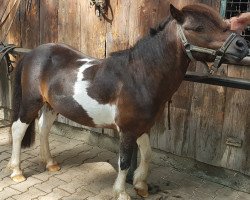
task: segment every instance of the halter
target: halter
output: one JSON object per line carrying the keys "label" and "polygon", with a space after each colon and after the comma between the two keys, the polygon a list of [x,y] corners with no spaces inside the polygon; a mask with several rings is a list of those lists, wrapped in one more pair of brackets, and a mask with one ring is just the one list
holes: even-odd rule
{"label": "halter", "polygon": [[[209,54],[210,55],[215,56],[214,65],[213,63],[213,68],[216,70],[220,67],[222,63],[222,59],[224,56],[226,52],[226,51],[237,35],[236,33],[231,33],[231,34],[223,44],[219,50],[215,50],[201,47],[190,44],[187,39],[184,33],[182,26],[179,24],[177,24],[177,32],[181,40],[187,54],[190,59],[190,60],[195,61],[197,60],[193,57],[192,52],[196,52]],[[204,62],[206,65],[206,66],[208,65]],[[210,72],[211,74],[211,71]]]}

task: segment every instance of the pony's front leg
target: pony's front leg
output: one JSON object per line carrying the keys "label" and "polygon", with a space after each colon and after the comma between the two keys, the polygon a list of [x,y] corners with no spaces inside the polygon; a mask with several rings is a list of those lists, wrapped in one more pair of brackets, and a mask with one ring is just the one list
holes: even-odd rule
{"label": "pony's front leg", "polygon": [[52,157],[50,152],[49,143],[49,136],[50,130],[57,116],[57,113],[52,110],[53,109],[48,106],[44,106],[44,107],[42,110],[42,114],[40,118],[38,123],[38,127],[40,134],[40,153],[42,161],[46,164],[46,168],[47,170],[52,172],[60,170],[60,166],[57,163]]}
{"label": "pony's front leg", "polygon": [[16,182],[21,182],[27,179],[23,176],[22,171],[20,168],[20,164],[21,148],[21,143],[25,134],[26,131],[29,125],[25,123],[22,123],[19,118],[18,120],[13,123],[11,128],[12,134],[12,154],[11,159],[8,165],[8,168],[12,169],[13,171],[11,175],[12,180],[13,180]]}
{"label": "pony's front leg", "polygon": [[120,136],[120,151],[118,163],[119,171],[118,170],[118,175],[115,182],[114,186],[114,190],[118,198],[118,200],[129,200],[131,199],[129,195],[126,193],[125,184],[127,175],[131,162],[132,155],[133,151],[134,146],[135,148],[136,141],[135,137],[131,134],[121,133]]}
{"label": "pony's front leg", "polygon": [[141,158],[139,167],[136,170],[134,174],[133,184],[139,196],[146,197],[149,195],[148,192],[148,186],[146,180],[148,175],[149,163],[151,160],[151,156],[152,152],[150,144],[150,142],[148,134],[145,133],[137,139],[137,143],[140,151]]}

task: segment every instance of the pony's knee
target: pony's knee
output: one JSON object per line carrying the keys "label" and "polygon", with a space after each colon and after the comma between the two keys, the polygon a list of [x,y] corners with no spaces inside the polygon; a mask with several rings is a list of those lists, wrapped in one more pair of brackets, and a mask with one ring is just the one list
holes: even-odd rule
{"label": "pony's knee", "polygon": [[13,122],[11,129],[12,133],[12,135],[13,139],[17,139],[22,140],[24,136],[25,132],[29,125],[30,124],[27,124],[23,122],[19,119],[17,121]]}
{"label": "pony's knee", "polygon": [[151,160],[152,155],[152,151],[149,138],[148,134],[144,133],[146,134],[144,134],[137,139],[137,141],[136,141],[140,150],[141,157],[141,161],[144,162],[149,163]]}
{"label": "pony's knee", "polygon": [[57,116],[57,113],[52,110],[52,108],[50,108],[47,106],[45,106],[41,116],[39,119],[38,123],[39,129],[40,132],[45,129],[50,129]]}

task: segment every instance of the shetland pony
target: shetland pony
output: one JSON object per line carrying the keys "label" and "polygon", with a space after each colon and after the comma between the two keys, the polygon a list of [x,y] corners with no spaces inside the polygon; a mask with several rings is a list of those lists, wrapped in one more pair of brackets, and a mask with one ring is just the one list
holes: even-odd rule
{"label": "shetland pony", "polygon": [[[204,5],[196,4],[187,6],[180,10],[171,5],[170,10],[171,15],[166,18],[159,26],[151,30],[151,34],[141,39],[132,47],[126,50],[113,53],[106,59],[97,59],[86,55],[64,44],[43,44],[25,55],[16,67],[14,94],[13,102],[14,110],[12,129],[13,148],[9,167],[13,170],[11,177],[15,182],[25,181],[20,165],[21,143],[24,148],[30,146],[34,139],[34,121],[40,109],[44,106],[39,122],[41,157],[49,171],[56,171],[61,168],[52,157],[50,152],[48,139],[50,128],[59,113],[68,118],[80,124],[93,127],[111,128],[120,132],[119,172],[114,187],[118,199],[130,199],[125,189],[125,180],[130,164],[133,149],[137,143],[140,150],[141,158],[139,166],[135,172],[133,183],[139,195],[144,197],[148,196],[148,187],[146,182],[151,154],[151,149],[148,134],[156,119],[163,111],[165,104],[179,88],[191,59],[208,62],[213,62],[219,54],[218,50],[224,49],[220,59],[238,61],[247,55],[248,49],[246,41],[238,35],[234,34],[233,39],[229,39],[233,33],[229,30],[227,25],[213,9]],[[191,44],[201,48],[201,52],[194,49],[188,49]]]}

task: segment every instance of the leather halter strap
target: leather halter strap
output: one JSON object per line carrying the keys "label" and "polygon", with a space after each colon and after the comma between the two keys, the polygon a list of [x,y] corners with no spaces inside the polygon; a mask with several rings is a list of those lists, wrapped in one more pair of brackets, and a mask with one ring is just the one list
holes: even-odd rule
{"label": "leather halter strap", "polygon": [[195,61],[197,60],[193,57],[192,52],[196,52],[203,53],[210,55],[215,56],[215,58],[213,66],[214,68],[218,69],[222,63],[222,59],[224,56],[226,51],[237,35],[236,33],[232,33],[223,44],[219,50],[215,50],[201,47],[190,44],[187,39],[184,33],[182,26],[179,24],[177,24],[177,31],[178,35],[180,38],[187,54],[190,60]]}

